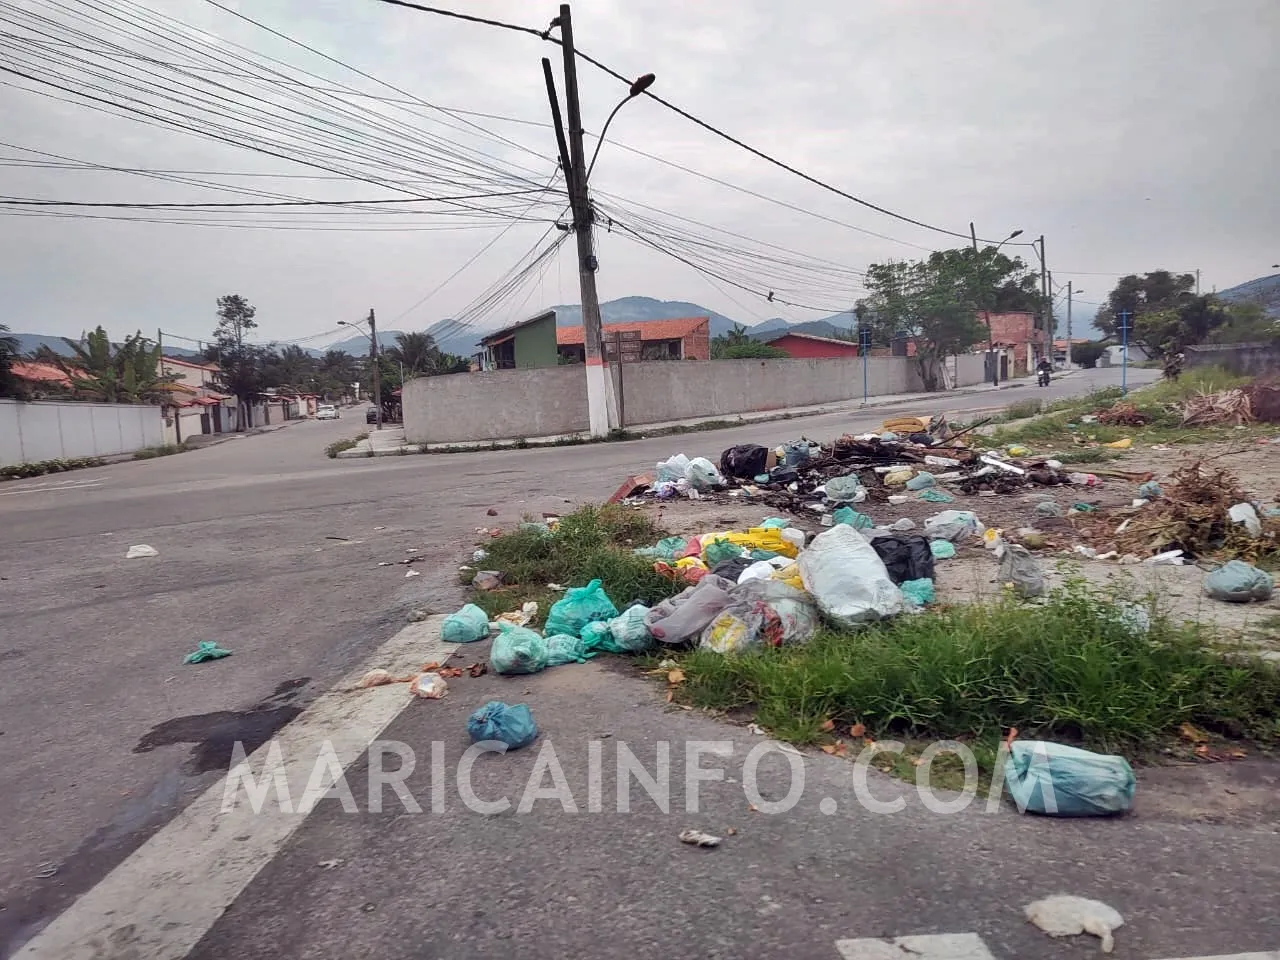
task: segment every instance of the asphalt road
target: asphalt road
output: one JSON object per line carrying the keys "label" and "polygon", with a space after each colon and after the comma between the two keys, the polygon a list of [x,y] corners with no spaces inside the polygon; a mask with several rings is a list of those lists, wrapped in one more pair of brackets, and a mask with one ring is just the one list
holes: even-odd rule
{"label": "asphalt road", "polygon": [[[326,443],[366,428],[358,422],[303,423],[190,453],[0,486],[0,902],[0,957],[32,936],[226,770],[232,742],[262,743],[400,627],[409,608],[452,609],[459,595],[453,572],[483,527],[609,495],[620,480],[679,450],[713,456],[731,443],[828,436],[875,427],[889,413],[874,409],[620,444],[334,462],[321,454]],[[1147,958],[1280,947],[1280,850],[1273,832],[1132,822],[1072,824],[996,816],[936,819],[920,811],[870,818],[853,815],[845,769],[818,757],[815,773],[826,790],[748,839],[711,852],[672,846],[671,835],[688,825],[720,832],[744,809],[740,792],[709,818],[601,815],[566,820],[560,812],[485,818],[461,809],[442,817],[344,816],[324,803],[196,951],[198,956],[472,956],[507,953],[514,938],[529,956],[723,956],[831,955],[839,938],[978,931],[998,957],[1078,955],[1026,932],[1014,915],[1026,899],[1054,891],[1098,896],[1134,915],[1124,956]],[[703,718],[666,715],[644,685],[595,665],[546,673],[519,686],[550,737],[575,746],[604,733],[642,743],[742,737]],[[909,410],[974,412],[1033,396],[1052,398],[1118,382],[1119,370],[1098,370],[1038,387],[939,398]],[[467,701],[402,714],[388,734],[411,744],[444,740],[447,752],[461,750]],[[477,765],[477,792],[523,787],[532,752]],[[215,640],[234,655],[216,663],[185,667],[181,659],[202,640]],[[127,547],[140,542],[158,548],[158,559],[124,560]],[[581,782],[582,751],[569,745],[560,761]],[[412,580],[398,563],[411,551],[429,556]],[[835,817],[817,811],[822,796],[844,798]],[[316,862],[335,858],[345,866],[317,872]],[[1154,373],[1131,370],[1131,384]]]}

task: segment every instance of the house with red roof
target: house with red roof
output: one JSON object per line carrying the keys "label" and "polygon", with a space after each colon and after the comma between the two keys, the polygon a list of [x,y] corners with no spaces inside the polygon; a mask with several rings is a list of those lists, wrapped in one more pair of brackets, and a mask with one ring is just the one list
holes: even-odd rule
{"label": "house with red roof", "polygon": [[[607,324],[602,327],[607,348],[614,334],[638,334],[640,359],[644,361],[659,360],[710,360],[710,342],[709,317],[696,317]],[[585,361],[584,327],[557,327],[556,340],[559,356],[570,362]]]}

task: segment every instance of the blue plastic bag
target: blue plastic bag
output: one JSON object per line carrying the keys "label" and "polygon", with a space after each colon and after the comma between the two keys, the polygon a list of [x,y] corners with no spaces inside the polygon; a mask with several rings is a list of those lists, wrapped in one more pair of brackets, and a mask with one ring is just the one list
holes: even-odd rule
{"label": "blue plastic bag", "polygon": [[831,512],[835,524],[845,524],[858,529],[869,529],[874,525],[874,521],[869,517],[846,506],[842,506]]}
{"label": "blue plastic bag", "polygon": [[1062,816],[1100,816],[1125,812],[1131,808],[1136,782],[1132,769],[1124,757],[1099,754],[1066,745],[1042,741],[1015,741],[1011,746],[1004,770],[1005,783],[1019,809],[1025,812]]}
{"label": "blue plastic bag", "polygon": [[547,657],[546,666],[550,667],[572,663],[581,663],[594,656],[594,652],[589,651],[585,641],[577,636],[563,635],[546,636]]}
{"label": "blue plastic bag", "polygon": [[471,714],[467,722],[468,735],[473,743],[484,741],[499,741],[506,744],[509,749],[517,749],[532,743],[539,734],[528,706],[522,704],[513,706],[499,701],[492,701]]}
{"label": "blue plastic bag", "polygon": [[585,625],[594,621],[609,620],[617,616],[619,612],[604,591],[601,580],[595,579],[583,587],[570,588],[563,599],[556,602],[550,609],[545,626],[545,634],[550,635],[564,634],[578,636]]}
{"label": "blue plastic bag", "polygon": [[548,650],[546,640],[533,630],[499,622],[499,632],[490,649],[490,664],[497,674],[529,674],[541,671],[548,665]]}
{"label": "blue plastic bag", "polygon": [[936,599],[936,593],[934,581],[928,577],[906,581],[900,584],[900,589],[905,599],[917,607],[923,607],[934,603]]}
{"label": "blue plastic bag", "polygon": [[1274,581],[1270,574],[1243,561],[1231,560],[1206,576],[1204,580],[1204,589],[1207,594],[1215,599],[1227,602],[1244,603],[1255,601],[1267,601],[1271,597],[1274,587]]}
{"label": "blue plastic bag", "polygon": [[473,604],[466,604],[459,611],[446,617],[441,628],[441,637],[445,642],[456,643],[474,642],[486,638],[489,634],[489,619],[484,610]]}

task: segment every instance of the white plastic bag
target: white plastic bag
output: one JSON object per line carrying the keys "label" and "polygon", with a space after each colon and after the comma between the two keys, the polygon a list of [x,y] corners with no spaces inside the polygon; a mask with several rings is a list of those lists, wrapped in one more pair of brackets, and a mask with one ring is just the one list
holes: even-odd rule
{"label": "white plastic bag", "polygon": [[931,539],[944,539],[959,542],[972,536],[981,536],[986,529],[972,511],[945,510],[926,519],[924,523],[924,535]]}
{"label": "white plastic bag", "polygon": [[657,482],[669,481],[673,482],[685,479],[691,462],[687,456],[681,453],[656,464]]}
{"label": "white plastic bag", "polygon": [[903,597],[898,587],[894,585],[883,562],[865,537],[851,526],[840,524],[818,535],[799,557],[798,564],[803,584],[825,616],[842,625],[854,625],[896,615],[903,610]]}
{"label": "white plastic bag", "polygon": [[715,486],[725,485],[725,480],[715,465],[706,458],[698,457],[689,462],[686,472],[686,478],[693,488],[701,492],[706,492]]}

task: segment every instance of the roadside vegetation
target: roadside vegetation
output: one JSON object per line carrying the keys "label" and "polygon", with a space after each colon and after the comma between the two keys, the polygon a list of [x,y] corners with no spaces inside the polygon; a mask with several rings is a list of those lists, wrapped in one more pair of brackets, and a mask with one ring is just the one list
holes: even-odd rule
{"label": "roadside vegetation", "polygon": [[82,458],[56,459],[0,467],[0,480],[22,479],[105,465],[106,459],[95,457],[83,457]]}
{"label": "roadside vegetation", "polygon": [[366,431],[353,438],[342,439],[329,444],[325,449],[326,455],[330,458],[336,458],[339,453],[353,448],[361,442],[369,437],[369,433]]}
{"label": "roadside vegetation", "polygon": [[145,460],[182,453],[195,448],[184,442],[180,444],[167,444],[139,449],[133,453],[133,460]]}

